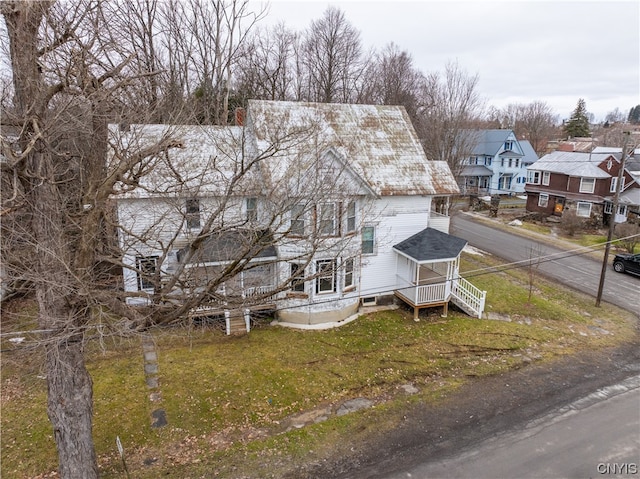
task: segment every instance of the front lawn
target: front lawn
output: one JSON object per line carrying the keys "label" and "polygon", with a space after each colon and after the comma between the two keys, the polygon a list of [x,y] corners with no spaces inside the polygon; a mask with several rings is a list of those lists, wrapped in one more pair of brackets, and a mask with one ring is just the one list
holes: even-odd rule
{"label": "front lawn", "polygon": [[[105,345],[89,345],[88,363],[94,382],[94,435],[102,477],[125,477],[114,439],[121,437],[132,478],[234,477],[281,477],[293,462],[326,458],[335,447],[362,434],[379,433],[394,426],[407,403],[437,400],[472,376],[487,375],[583,349],[613,345],[633,336],[633,317],[608,305],[596,308],[592,299],[531,275],[524,269],[486,274],[486,268],[496,265],[491,258],[466,255],[462,269],[476,272],[468,279],[487,292],[487,311],[494,320],[476,320],[450,309],[448,318],[441,318],[442,309],[422,310],[419,323],[413,321],[413,312],[403,308],[369,314],[339,328],[322,331],[301,331],[263,324],[244,336],[230,337],[213,328],[164,329],[153,332],[158,354],[160,402],[151,402],[144,377],[142,348],[137,338]],[[2,352],[2,477],[32,477],[55,470],[55,447],[45,409],[46,384],[42,374],[38,349],[26,353]],[[345,400],[358,397],[370,399],[376,406],[346,416],[331,415],[326,421],[286,432],[290,417],[305,411],[334,410]],[[159,407],[166,412],[168,426],[152,429],[150,413]],[[411,384],[419,391],[414,395],[400,394],[400,386]]]}

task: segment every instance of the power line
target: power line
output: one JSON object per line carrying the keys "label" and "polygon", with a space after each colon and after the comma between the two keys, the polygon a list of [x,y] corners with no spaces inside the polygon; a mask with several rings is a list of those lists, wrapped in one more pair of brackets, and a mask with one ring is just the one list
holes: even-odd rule
{"label": "power line", "polygon": [[[635,238],[640,238],[640,234],[636,234],[591,246],[585,246],[546,255],[533,257],[522,260],[490,266],[468,271],[451,279],[452,280],[471,278],[522,268],[526,268],[544,263],[567,258],[581,256],[593,252],[612,244]],[[277,312],[324,304],[367,296],[367,290],[360,290],[359,295],[352,298],[335,298],[311,302],[301,305],[281,306],[275,308],[269,311]],[[48,330],[36,330],[0,333],[0,337],[17,336],[22,334],[45,333],[56,332],[50,329]],[[369,294],[384,295],[390,295],[399,289],[397,288],[382,290],[374,290]],[[82,329],[86,330],[91,329],[102,329],[105,325],[85,325]],[[246,309],[239,305],[234,309]],[[157,325],[161,327],[164,325]]]}

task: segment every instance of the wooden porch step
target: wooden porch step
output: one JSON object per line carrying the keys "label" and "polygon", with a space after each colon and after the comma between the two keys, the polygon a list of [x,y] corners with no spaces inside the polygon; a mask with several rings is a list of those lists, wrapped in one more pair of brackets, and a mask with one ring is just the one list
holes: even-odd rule
{"label": "wooden porch step", "polygon": [[248,333],[244,315],[242,311],[232,311],[228,319],[228,323],[227,334],[232,335],[240,335]]}

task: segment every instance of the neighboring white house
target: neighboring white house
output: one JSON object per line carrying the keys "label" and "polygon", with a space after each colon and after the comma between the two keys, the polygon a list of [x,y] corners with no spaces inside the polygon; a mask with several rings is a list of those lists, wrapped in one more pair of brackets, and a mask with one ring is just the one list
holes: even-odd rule
{"label": "neighboring white house", "polygon": [[490,129],[470,132],[473,146],[470,155],[463,160],[464,165],[459,177],[460,190],[464,194],[480,194],[484,195],[503,194],[517,194],[524,193],[527,174],[527,167],[537,161],[538,157],[528,140],[518,140],[512,130]]}
{"label": "neighboring white house", "polygon": [[[392,106],[250,101],[241,127],[147,125],[111,126],[113,150],[127,153],[110,157],[111,170],[124,158],[170,136],[176,145],[148,162],[135,179],[125,179],[116,200],[124,267],[124,287],[131,304],[145,304],[152,300],[175,301],[184,293],[197,294],[204,300],[194,314],[224,313],[229,307],[249,312],[267,302],[281,321],[303,325],[339,322],[356,313],[361,305],[398,297],[413,306],[417,315],[418,308],[455,303],[474,316],[482,315],[485,295],[459,276],[459,258],[466,241],[448,235],[449,218],[432,212],[432,198],[456,195],[459,189],[446,162],[428,161],[404,108]],[[214,280],[242,263],[242,271],[218,283]]]}

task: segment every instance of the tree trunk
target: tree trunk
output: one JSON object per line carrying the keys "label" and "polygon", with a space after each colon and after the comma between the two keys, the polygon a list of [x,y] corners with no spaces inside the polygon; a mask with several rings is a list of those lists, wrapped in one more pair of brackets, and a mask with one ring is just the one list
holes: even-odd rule
{"label": "tree trunk", "polygon": [[36,246],[37,274],[35,285],[39,308],[39,327],[49,332],[45,341],[45,361],[48,389],[48,415],[52,425],[58,453],[60,477],[64,479],[78,478],[87,479],[98,478],[98,470],[92,435],[92,381],[85,365],[83,335],[89,322],[87,317],[89,313],[79,294],[77,280],[69,272],[70,259],[74,252],[64,232],[64,213],[63,198],[54,180],[52,155],[35,153],[28,158],[33,172],[44,181],[30,186],[29,202],[31,207],[33,239]]}
{"label": "tree trunk", "polygon": [[54,437],[58,448],[59,466],[58,470],[61,478],[81,478],[85,479],[98,478],[97,462],[92,437],[92,381],[84,363],[82,338],[74,337],[46,345],[46,368],[48,388],[48,415],[53,427]]}

